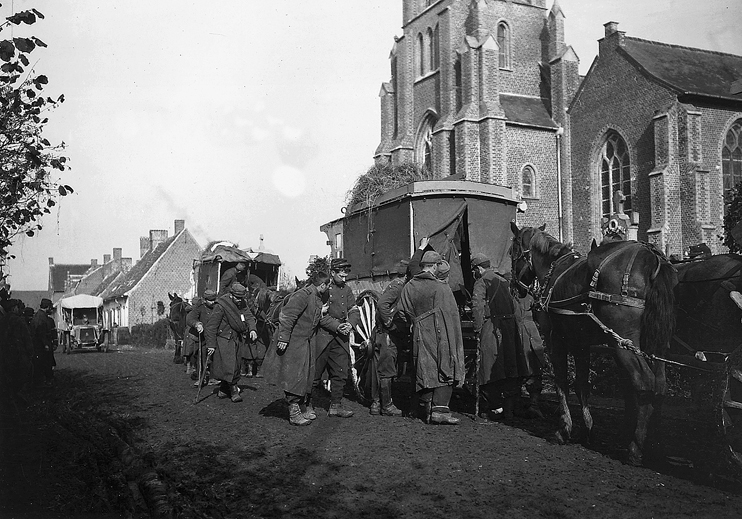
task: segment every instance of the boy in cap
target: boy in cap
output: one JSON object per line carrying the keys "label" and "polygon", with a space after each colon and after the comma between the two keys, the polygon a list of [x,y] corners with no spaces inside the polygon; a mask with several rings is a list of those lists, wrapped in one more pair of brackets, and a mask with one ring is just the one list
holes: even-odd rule
{"label": "boy in cap", "polygon": [[257,339],[256,320],[245,300],[247,289],[239,283],[235,283],[229,288],[229,293],[218,298],[204,330],[207,344],[207,353],[213,355],[211,376],[221,381],[218,396],[222,398],[230,398],[234,403],[242,401],[237,383],[240,377],[240,348],[246,338],[253,341]]}
{"label": "boy in cap", "polygon": [[420,264],[423,271],[416,275],[405,285],[400,298],[400,307],[413,327],[413,357],[416,374],[416,389],[423,407],[423,420],[427,423],[447,425],[456,425],[461,421],[452,415],[449,406],[454,384],[463,385],[465,376],[463,341],[458,307],[450,287],[438,281],[435,276],[438,264],[443,260],[438,252],[428,251],[423,254]]}
{"label": "boy in cap", "polygon": [[[207,350],[205,345],[204,324],[208,322],[217,300],[217,293],[212,289],[207,289],[200,300],[196,302],[186,316],[186,325],[189,331],[189,335],[191,343],[196,345],[196,354],[198,370],[191,374],[191,379],[196,380],[195,385],[198,385],[198,381],[203,372],[207,367],[205,364],[207,357]],[[209,376],[207,373],[204,377],[204,384],[208,384]]]}
{"label": "boy in cap", "polygon": [[[328,289],[322,296],[322,301],[327,307],[327,314],[332,320],[330,325],[320,323],[315,342],[315,356],[316,368],[313,386],[313,394],[320,386],[323,371],[327,370],[331,381],[331,401],[328,416],[345,418],[353,416],[353,411],[344,409],[342,405],[342,397],[345,384],[347,380],[350,367],[350,355],[349,334],[352,328],[360,324],[360,312],[356,304],[352,290],[345,282],[352,266],[345,258],[333,258],[330,264],[330,285]],[[307,409],[312,410],[311,399],[307,404]]]}

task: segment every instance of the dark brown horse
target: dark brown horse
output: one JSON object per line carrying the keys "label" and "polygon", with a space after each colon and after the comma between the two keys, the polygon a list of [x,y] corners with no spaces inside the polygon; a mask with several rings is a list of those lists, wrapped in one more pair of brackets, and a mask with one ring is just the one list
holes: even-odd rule
{"label": "dark brown horse", "polygon": [[538,319],[547,342],[547,350],[554,369],[560,414],[560,427],[555,436],[559,442],[569,441],[572,433],[572,421],[568,406],[567,353],[574,356],[576,374],[575,389],[581,406],[585,430],[583,441],[589,442],[592,420],[588,403],[589,391],[590,346],[608,345],[619,367],[625,399],[625,420],[628,448],[628,463],[640,464],[652,412],[660,406],[666,389],[664,363],[655,359],[667,350],[674,323],[673,302],[673,288],[677,281],[674,268],[659,251],[648,245],[636,242],[619,242],[602,245],[583,257],[572,250],[571,245],[562,243],[541,229],[529,227],[521,229],[512,223],[514,239],[511,251],[514,276],[524,285],[532,285],[540,308]]}
{"label": "dark brown horse", "polygon": [[675,289],[677,324],[671,345],[671,352],[724,366],[712,392],[695,382],[702,382],[703,376],[694,373],[694,400],[708,404],[707,409],[711,411],[718,431],[723,437],[714,439],[727,457],[738,469],[742,467],[742,256],[735,254],[724,254],[701,260],[677,264],[679,284]]}
{"label": "dark brown horse", "polygon": [[183,347],[183,341],[186,329],[186,316],[191,307],[189,303],[176,293],[171,294],[167,293],[170,300],[168,319],[171,332],[175,341],[175,350],[173,362],[179,364],[183,363],[182,351]]}

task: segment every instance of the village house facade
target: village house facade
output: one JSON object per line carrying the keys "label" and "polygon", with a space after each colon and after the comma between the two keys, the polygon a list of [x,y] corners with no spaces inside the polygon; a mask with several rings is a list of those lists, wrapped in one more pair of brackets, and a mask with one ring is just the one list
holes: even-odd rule
{"label": "village house facade", "polygon": [[[601,220],[613,212],[616,190],[626,197],[623,208],[629,216],[631,236],[657,244],[666,253],[681,255],[691,245],[705,241],[714,253],[724,252],[721,242],[725,192],[742,178],[742,57],[627,37],[614,22],[605,23],[605,37],[599,41],[599,52],[585,78],[578,76],[579,58],[565,40],[565,16],[557,0],[548,8],[545,0],[403,0],[403,35],[396,38],[390,54],[391,79],[381,86],[381,139],[374,155],[375,162],[397,164],[415,162],[439,178],[450,178],[510,186],[528,208],[518,215],[518,225],[547,225],[547,230],[563,241],[573,241],[578,250],[587,250],[593,238],[600,238]],[[342,235],[328,223],[324,228],[334,257],[342,253]]]}
{"label": "village house facade", "polygon": [[192,273],[194,261],[200,258],[202,250],[199,244],[185,227],[185,220],[175,220],[174,235],[169,238],[167,230],[150,230],[148,236],[140,238],[140,260],[124,275],[119,277],[100,294],[104,301],[104,320],[109,326],[113,325],[130,328],[138,324],[151,324],[165,316],[162,311],[166,313],[169,302],[168,293],[176,293],[181,295],[191,292],[193,285]]}

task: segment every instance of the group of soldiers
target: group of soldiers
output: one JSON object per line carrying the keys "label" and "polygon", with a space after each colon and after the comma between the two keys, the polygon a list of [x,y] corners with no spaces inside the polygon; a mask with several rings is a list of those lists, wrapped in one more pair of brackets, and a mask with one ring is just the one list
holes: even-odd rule
{"label": "group of soldiers", "polygon": [[11,298],[7,290],[3,289],[0,293],[0,385],[2,394],[13,399],[25,399],[26,391],[32,387],[52,386],[55,362],[54,351],[58,342],[55,321],[51,316],[53,309],[52,301],[46,298],[42,299],[38,310],[25,306],[21,300]]}
{"label": "group of soldiers", "polygon": [[[449,407],[454,387],[463,385],[466,377],[464,346],[459,305],[448,282],[449,264],[424,239],[411,259],[398,261],[393,279],[378,299],[376,331],[371,337],[373,354],[370,364],[370,414],[395,417],[403,415],[392,399],[392,382],[400,373],[399,356],[402,351],[411,351],[415,385],[411,413],[427,423],[449,425],[460,423]],[[343,405],[344,389],[352,367],[350,335],[363,321],[353,292],[346,281],[352,265],[344,258],[331,259],[329,272],[316,272],[306,286],[287,296],[282,303],[276,329],[265,355],[261,370],[267,381],[283,390],[291,425],[307,426],[318,417],[314,407],[325,376],[330,382],[329,417],[350,418],[354,412]],[[507,274],[500,274],[483,254],[474,254],[470,260],[475,280],[471,302],[478,348],[477,383],[482,404],[481,417],[494,420],[509,419],[516,414],[526,417],[540,416],[538,401],[543,346],[538,331],[527,315],[531,302],[513,291]],[[219,384],[218,397],[240,402],[239,378],[245,375],[242,364],[246,349],[257,339],[256,318],[247,301],[255,286],[244,274],[244,268],[237,266],[223,275],[219,292],[208,290],[188,314],[186,323],[195,334],[203,334],[200,366],[210,365],[209,376]],[[531,398],[524,408],[517,407],[524,382]],[[202,369],[195,385],[207,383]],[[186,354],[195,354],[196,350],[186,348]]]}

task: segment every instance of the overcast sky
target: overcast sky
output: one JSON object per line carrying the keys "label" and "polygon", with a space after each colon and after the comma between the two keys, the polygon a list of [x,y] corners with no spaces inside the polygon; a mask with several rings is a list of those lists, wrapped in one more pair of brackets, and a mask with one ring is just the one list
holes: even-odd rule
{"label": "overcast sky", "polygon": [[[340,210],[351,183],[373,163],[373,153],[379,142],[379,88],[390,76],[388,58],[395,35],[401,35],[401,0],[177,0],[129,0],[122,2],[91,0],[13,0],[0,6],[0,15],[34,7],[47,16],[31,28],[15,29],[15,36],[33,34],[49,45],[32,53],[37,71],[50,77],[45,95],[65,94],[66,102],[50,115],[46,135],[51,142],[65,141],[72,168],[62,179],[77,191],[60,202],[57,212],[43,219],[44,230],[36,237],[19,239],[11,252],[17,256],[6,269],[15,290],[46,290],[49,256],[57,263],[85,263],[123,247],[123,256],[139,259],[139,238],[152,229],[167,229],[172,236],[174,219],[182,219],[202,246],[214,238],[257,248],[263,233],[266,247],[278,253],[290,271],[301,277],[309,255],[329,253],[320,225],[341,216]],[[742,0],[559,0],[566,17],[566,38],[581,60],[580,71],[584,75],[594,59],[605,21],[617,21],[628,36],[731,53],[742,53]]]}

